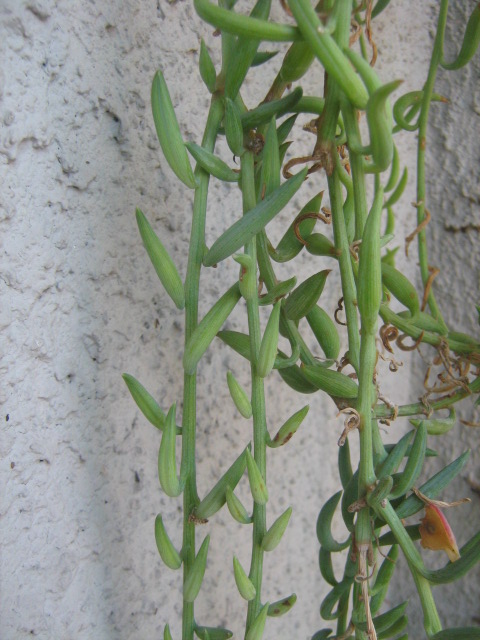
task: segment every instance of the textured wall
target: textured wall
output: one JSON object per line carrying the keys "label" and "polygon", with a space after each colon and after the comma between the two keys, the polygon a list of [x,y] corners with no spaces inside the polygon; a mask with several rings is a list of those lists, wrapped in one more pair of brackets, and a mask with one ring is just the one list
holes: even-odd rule
{"label": "textured wall", "polygon": [[[183,275],[185,271],[192,194],[178,183],[160,154],[148,101],[154,70],[163,68],[185,138],[199,142],[209,101],[197,73],[200,35],[205,38],[215,59],[219,42],[197,18],[190,2],[155,0],[1,0],[0,149],[2,255],[1,272],[2,401],[5,420],[1,442],[1,637],[7,640],[65,638],[127,639],[157,637],[167,620],[176,638],[180,637],[180,575],[164,568],[155,547],[152,522],[161,511],[173,538],[181,540],[181,501],[166,499],[159,489],[156,469],[159,434],[138,414],[119,376],[127,370],[141,380],[165,407],[182,396],[182,315],[177,313],[156,279],[138,237],[133,212],[139,205],[164,239]],[[320,625],[317,606],[327,590],[320,580],[313,527],[320,505],[337,489],[336,443],[341,427],[333,405],[277,389],[274,376],[267,384],[267,408],[272,432],[289,415],[311,400],[310,416],[291,444],[269,456],[269,523],[289,505],[296,503],[291,524],[280,547],[265,559],[265,599],[274,600],[295,591],[300,599],[290,616],[269,622],[266,637],[307,639]],[[479,100],[477,63],[444,87],[453,104],[434,109],[430,159],[437,179],[430,191],[438,221],[433,224],[432,263],[449,268],[438,280],[441,296],[454,321],[460,314],[467,330],[473,328],[473,315],[464,300],[478,299],[478,272],[474,248],[478,233],[478,147],[472,134],[458,146],[459,113],[478,134]],[[234,413],[224,379],[229,368],[246,384],[249,376],[243,363],[218,343],[209,353],[199,375],[199,487],[202,495],[251,438],[248,425]],[[223,510],[198,535],[212,534],[208,569],[197,607],[199,623],[228,625],[240,635],[245,610],[232,582],[231,557],[234,552],[248,565],[250,531],[236,526]],[[396,3],[383,15],[375,34],[380,49],[381,77],[407,77],[401,91],[421,87],[429,53],[434,4]],[[206,239],[210,242],[239,214],[238,197],[214,184]],[[467,623],[479,597],[478,570],[471,590],[462,590],[462,602],[452,605],[454,590],[439,592],[451,624]],[[201,312],[205,312],[237,271],[226,264],[202,278]],[[384,388],[396,403],[410,398],[421,363],[414,361],[401,386],[396,378]],[[414,227],[411,189],[403,198],[398,234],[400,241]],[[442,461],[479,438],[464,428],[451,438]],[[464,541],[478,511],[478,496],[473,508],[458,510],[459,539]],[[468,479],[478,479],[478,453],[474,455],[457,488],[461,496],[469,493]],[[266,83],[257,70],[247,82],[247,96],[262,96]],[[332,311],[338,297],[338,279],[330,278],[324,304]],[[414,168],[414,138],[398,142]],[[443,233],[443,224],[470,225],[465,231]],[[241,308],[229,323],[235,329],[246,324]],[[304,258],[299,261],[304,276],[318,269]],[[465,283],[465,290],[451,286],[451,273]],[[301,205],[322,180],[294,202]],[[407,576],[401,592],[412,588]],[[317,68],[311,84],[321,82]],[[405,270],[414,270],[414,255]],[[247,499],[246,482],[239,493]],[[390,596],[397,603],[403,593]]]}

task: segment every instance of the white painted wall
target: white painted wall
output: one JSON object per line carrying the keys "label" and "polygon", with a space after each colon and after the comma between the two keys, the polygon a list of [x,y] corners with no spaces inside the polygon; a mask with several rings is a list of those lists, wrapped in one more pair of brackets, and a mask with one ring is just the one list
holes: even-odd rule
{"label": "white painted wall", "polygon": [[[1,440],[1,637],[6,640],[154,638],[169,621],[175,639],[180,637],[180,574],[164,569],[152,538],[154,517],[161,511],[173,538],[181,540],[181,501],[166,499],[159,489],[156,469],[159,434],[139,415],[119,376],[126,370],[140,379],[165,407],[182,396],[182,319],[160,287],[139,240],[133,213],[140,205],[164,239],[183,275],[185,271],[192,194],[180,185],[161,156],[148,104],[151,80],[157,67],[164,71],[185,138],[199,143],[209,100],[197,70],[200,37],[204,37],[217,61],[219,41],[197,18],[189,1],[122,0],[2,0],[0,7],[0,129],[1,286],[2,403],[5,419]],[[322,626],[317,609],[327,590],[318,572],[314,523],[320,506],[337,488],[336,443],[341,427],[333,406],[314,398],[308,420],[289,446],[269,454],[269,523],[290,504],[295,504],[294,515],[282,545],[265,559],[265,599],[274,600],[295,591],[299,597],[295,608],[286,618],[270,621],[265,637],[305,639]],[[446,86],[453,105],[434,109],[432,155],[436,186],[430,186],[434,212],[432,262],[446,269],[439,282],[440,297],[453,319],[474,330],[473,301],[478,299],[477,231],[441,234],[444,221],[478,224],[478,116],[478,63]],[[216,343],[199,371],[199,491],[205,493],[251,437],[248,426],[233,410],[224,378],[228,367],[246,384],[249,376],[243,362]],[[229,625],[240,637],[245,608],[236,591],[230,564],[234,552],[248,565],[250,530],[237,526],[223,510],[199,534],[212,536],[208,569],[196,610],[199,623]],[[404,90],[419,88],[424,78],[436,3],[392,3],[377,26],[381,77],[405,77]],[[442,612],[450,624],[468,624],[480,597],[478,569],[467,584],[439,591]],[[238,198],[217,185],[211,197],[208,224],[209,243],[239,214]],[[277,387],[275,375],[266,385],[270,430],[309,400]],[[237,271],[224,265],[203,277],[201,308],[204,313]],[[395,402],[407,401],[424,368],[418,360],[384,388]],[[443,464],[470,444],[478,447],[478,435],[461,427],[447,442]],[[458,536],[463,542],[479,523],[478,495],[471,506],[458,511]],[[413,227],[412,188],[403,198],[398,234],[399,242]],[[454,495],[468,495],[467,478],[478,479],[478,454],[475,450]],[[261,97],[267,83],[257,70],[247,82],[247,96]],[[333,310],[338,294],[338,281],[331,277],[324,304]],[[399,143],[414,173],[414,138]],[[458,149],[458,118],[473,131]],[[412,588],[407,576],[390,602],[397,602]],[[240,308],[229,325],[240,328],[245,322]],[[319,269],[301,258],[301,274]],[[309,191],[322,188],[323,179],[317,176]],[[413,604],[412,629],[418,629],[418,615]],[[393,441],[402,426],[391,426]],[[452,280],[450,268],[467,288]],[[320,85],[318,68],[311,81]],[[414,271],[414,255],[405,270]]]}

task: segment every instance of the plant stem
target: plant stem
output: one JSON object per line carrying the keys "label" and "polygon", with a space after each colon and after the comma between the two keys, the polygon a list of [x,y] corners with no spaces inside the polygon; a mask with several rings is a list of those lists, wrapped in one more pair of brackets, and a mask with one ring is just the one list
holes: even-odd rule
{"label": "plant stem", "polygon": [[[417,224],[420,225],[425,219],[426,182],[425,171],[426,141],[429,113],[436,75],[443,51],[443,45],[448,9],[448,0],[441,0],[437,29],[429,69],[427,79],[423,89],[422,104],[419,117],[417,156],[417,204]],[[425,228],[418,233],[418,245],[420,269],[424,288],[430,276],[428,260],[428,253]],[[446,329],[446,326],[435,299],[434,293],[431,289],[428,296],[428,304],[432,314]]]}
{"label": "plant stem", "polygon": [[[262,378],[257,375],[256,364],[260,348],[261,338],[258,297],[254,296],[247,301],[247,310],[251,352],[252,356],[251,367],[251,401],[253,413],[253,425],[254,459],[266,483],[266,440],[267,430],[265,410],[264,384]],[[249,577],[256,590],[256,597],[248,603],[248,607],[245,634],[247,634],[261,607],[261,595],[263,560],[264,552],[261,546],[262,541],[266,532],[266,506],[254,503],[253,518],[252,556]],[[244,214],[253,208],[256,203],[254,169],[254,155],[247,151],[242,157],[241,166],[241,184]],[[255,237],[245,246],[245,253],[251,256],[253,264],[256,264],[257,253]]]}
{"label": "plant stem", "polygon": [[[186,483],[183,496],[183,545],[182,549],[183,567],[183,582],[186,578],[195,558],[195,523],[189,521],[189,516],[198,502],[195,461],[196,421],[196,374],[184,374],[183,414],[182,423],[182,459],[181,464],[186,474]],[[205,224],[209,174],[198,166],[194,171],[198,186],[195,192],[187,271],[185,285],[185,345],[198,324],[199,283],[205,244]],[[202,144],[208,151],[213,151],[218,130],[223,114],[223,107],[218,97],[214,96],[211,103]],[[194,632],[194,603],[183,601],[182,640],[192,640]]]}

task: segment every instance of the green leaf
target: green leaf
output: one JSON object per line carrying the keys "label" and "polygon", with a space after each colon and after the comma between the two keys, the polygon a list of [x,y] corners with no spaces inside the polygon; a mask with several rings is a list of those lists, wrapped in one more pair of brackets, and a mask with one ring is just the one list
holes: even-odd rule
{"label": "green leaf", "polygon": [[285,302],[284,310],[287,318],[296,322],[308,314],[315,306],[324,288],[330,270],[323,270],[311,276],[294,289]]}
{"label": "green leaf", "polygon": [[268,552],[274,550],[279,544],[288,525],[292,512],[292,508],[290,507],[280,516],[279,516],[265,534],[262,540],[261,546],[264,551]]}
{"label": "green leaf", "polygon": [[480,43],[480,6],[478,3],[473,10],[471,15],[468,21],[460,51],[456,59],[452,62],[448,63],[443,60],[440,63],[443,68],[449,70],[457,70],[464,66],[471,60],[478,48]]}
{"label": "green leaf", "polygon": [[407,167],[405,167],[401,177],[395,189],[384,204],[384,208],[392,207],[393,205],[397,203],[400,198],[403,194],[408,182],[408,171]]}
{"label": "green leaf", "polygon": [[410,422],[414,427],[418,428],[423,423],[429,435],[442,435],[450,431],[456,425],[456,413],[453,407],[449,411],[450,415],[446,418],[432,418],[423,420],[415,419],[411,419]]}
{"label": "green leaf", "polygon": [[260,505],[265,505],[268,500],[268,493],[265,481],[258,467],[256,462],[248,449],[246,451],[246,457],[249,482],[252,495],[255,502]]}
{"label": "green leaf", "polygon": [[249,38],[257,38],[263,40],[275,42],[287,42],[301,39],[301,36],[297,28],[284,24],[280,24],[246,16],[237,14],[230,10],[216,5],[206,0],[194,0],[194,6],[197,13],[204,21],[225,32]]}
{"label": "green leaf", "polygon": [[386,459],[377,467],[376,472],[377,477],[380,478],[391,475],[397,470],[406,454],[409,444],[414,432],[412,430],[402,437],[389,453]]}
{"label": "green leaf", "polygon": [[170,568],[174,570],[179,569],[182,563],[181,557],[171,541],[165,529],[161,515],[157,515],[155,522],[155,538],[158,551],[164,563]]}
{"label": "green leaf", "polygon": [[217,337],[230,347],[240,355],[250,361],[251,361],[250,339],[248,335],[241,332],[226,330],[217,332]]}
{"label": "green leaf", "polygon": [[331,531],[332,519],[343,492],[339,491],[330,498],[321,509],[317,520],[316,529],[317,537],[322,548],[330,552],[337,552],[347,548],[350,544],[350,535],[344,542],[338,543],[333,537]]}
{"label": "green leaf", "polygon": [[186,577],[183,588],[183,597],[186,602],[194,602],[200,590],[204,577],[206,566],[210,537],[208,534],[204,540]]}
{"label": "green leaf", "polygon": [[234,574],[235,581],[239,592],[242,598],[248,601],[254,599],[256,594],[256,590],[253,584],[245,572],[238,559],[234,556],[233,560]]}
{"label": "green leaf", "polygon": [[460,550],[460,558],[454,562],[450,562],[443,568],[436,570],[423,569],[421,572],[426,579],[433,584],[442,584],[455,581],[462,577],[480,561],[480,531],[468,541]]}
{"label": "green leaf", "polygon": [[336,360],[340,352],[340,338],[336,324],[324,310],[316,304],[306,316],[307,321],[318,343],[322,349],[326,358]]}
{"label": "green leaf", "polygon": [[397,544],[393,544],[388,554],[383,561],[377,574],[373,587],[370,588],[371,596],[370,606],[372,615],[375,615],[379,610],[387,594],[389,585],[394,573],[399,552],[399,548]]}
{"label": "green leaf", "polygon": [[136,213],[136,218],[141,237],[148,255],[163,286],[179,310],[185,307],[185,297],[183,284],[173,261],[158,237],[154,232],[141,210],[137,208]]}
{"label": "green leaf", "polygon": [[296,89],[286,96],[280,99],[264,103],[254,109],[248,111],[241,116],[242,126],[245,131],[252,129],[269,122],[273,117],[278,118],[292,110],[302,97],[303,91],[299,86]]}
{"label": "green leaf", "polygon": [[[465,465],[470,454],[468,450],[418,488],[426,497],[433,498],[441,492],[460,472]],[[398,517],[403,519],[415,514],[424,507],[424,503],[416,496],[412,494],[397,507],[395,511]]]}
{"label": "green leaf", "polygon": [[162,73],[158,70],[153,79],[151,96],[153,117],[159,141],[165,157],[171,168],[180,180],[187,186],[193,189],[197,186],[184,144],[168,90]]}
{"label": "green leaf", "polygon": [[377,171],[383,172],[390,166],[393,156],[393,136],[392,131],[393,121],[392,112],[388,98],[391,93],[404,81],[398,80],[381,86],[371,95],[368,101],[366,109],[367,121],[370,137],[370,143],[373,161]]}
{"label": "green leaf", "polygon": [[222,296],[206,314],[194,330],[189,339],[186,345],[183,360],[184,369],[187,374],[193,374],[199,361],[222,326],[235,307],[241,296],[238,283],[235,283],[232,287],[225,292]]}
{"label": "green leaf", "polygon": [[307,405],[292,415],[281,427],[273,439],[267,443],[269,447],[274,448],[280,447],[287,443],[296,432],[300,426],[307,414],[309,409],[309,405]]}
{"label": "green leaf", "polygon": [[398,270],[382,261],[381,265],[382,283],[388,290],[398,301],[409,309],[413,323],[417,316],[420,312],[420,305],[416,289],[406,276]]}
{"label": "green leaf", "polygon": [[195,509],[195,516],[200,519],[208,519],[223,507],[226,501],[226,494],[227,488],[234,489],[240,480],[246,467],[246,452],[249,449],[245,449],[222,476],[211,490],[199,504]]}
{"label": "green leaf", "polygon": [[252,416],[252,408],[250,400],[244,389],[238,382],[230,371],[227,374],[227,382],[230,393],[235,405],[242,416],[248,419]]}
{"label": "green leaf", "polygon": [[320,608],[320,615],[325,620],[334,620],[340,616],[340,606],[337,606],[336,611],[333,611],[334,607],[338,604],[340,600],[350,592],[353,580],[349,578],[344,580],[335,586],[328,594],[323,601]]}
{"label": "green leaf", "polygon": [[281,145],[285,142],[291,131],[293,127],[298,116],[298,114],[294,114],[285,120],[278,126],[277,133],[277,137],[279,145]]}
{"label": "green leaf", "polygon": [[273,367],[277,353],[279,334],[279,323],[281,303],[277,301],[269,317],[261,343],[256,367],[257,375],[264,379],[270,373]]}
{"label": "green leaf", "polygon": [[[236,98],[240,88],[243,83],[257,52],[258,47],[261,41],[251,36],[244,37],[240,36],[237,40],[235,48],[231,57],[229,58],[225,75],[225,85],[224,89],[225,95],[233,100]],[[267,22],[271,6],[271,0],[257,0],[250,14],[250,18],[260,19]]]}
{"label": "green leaf", "polygon": [[260,192],[259,197],[263,198],[269,195],[277,189],[280,185],[280,174],[281,168],[280,163],[276,124],[275,118],[271,119],[265,138],[265,143],[262,154],[261,176],[260,183]]}
{"label": "green leaf", "polygon": [[158,455],[158,473],[160,485],[168,497],[177,497],[183,492],[185,481],[183,477],[177,478],[175,449],[176,441],[176,425],[175,421],[176,409],[176,404],[174,403],[167,414]]}
{"label": "green leaf", "polygon": [[241,121],[240,113],[233,101],[226,97],[225,106],[225,132],[228,146],[233,153],[238,156],[241,156],[244,151],[243,140],[243,131]]}
{"label": "green leaf", "polygon": [[[289,227],[276,248],[270,247],[269,252],[273,260],[277,262],[283,262],[290,261],[300,253],[304,246],[298,239],[295,234],[295,228],[299,219],[306,214],[316,214],[319,212],[323,197],[323,192],[320,192],[305,205]],[[316,221],[315,217],[310,217],[302,220],[298,225],[298,233],[304,239],[308,238],[315,226]]]}
{"label": "green leaf", "polygon": [[346,57],[331,35],[325,29],[322,23],[308,0],[289,0],[289,6],[304,37],[330,77],[332,77],[346,95],[349,101],[358,109],[365,109],[368,96],[363,84],[355,73]]}
{"label": "green leaf", "polygon": [[214,65],[207,48],[203,39],[201,39],[200,51],[199,60],[199,68],[201,77],[204,82],[210,93],[214,93],[216,86],[216,73]]}
{"label": "green leaf", "polygon": [[295,285],[297,280],[295,276],[287,280],[280,282],[273,287],[265,294],[259,297],[259,306],[265,306],[276,303],[280,299],[289,293],[293,289]]}
{"label": "green leaf", "polygon": [[303,77],[310,67],[315,57],[310,44],[304,41],[292,43],[285,56],[278,74],[278,78],[285,84],[296,82]]}
{"label": "green leaf", "polygon": [[204,148],[194,143],[187,142],[185,146],[194,158],[205,171],[222,181],[227,182],[238,182],[240,174],[231,169],[225,162]]}
{"label": "green leaf", "polygon": [[305,169],[287,181],[236,222],[216,240],[204,258],[204,266],[212,266],[220,262],[234,253],[246,244],[270,222],[286,205],[300,188],[306,176],[307,169]]}
{"label": "green leaf", "polygon": [[461,628],[449,628],[437,633],[433,636],[431,636],[430,640],[480,640],[480,628],[466,627]]}
{"label": "green leaf", "polygon": [[[155,400],[139,381],[129,374],[124,373],[122,376],[132,397],[143,414],[154,426],[160,430],[164,429],[166,415]],[[177,435],[182,433],[178,426],[176,430]]]}
{"label": "green leaf", "polygon": [[339,372],[325,368],[316,364],[317,365],[308,365],[302,366],[301,370],[309,382],[318,389],[323,391],[334,397],[353,399],[358,396],[358,385],[353,379]]}
{"label": "green leaf", "polygon": [[233,632],[227,629],[219,627],[210,627],[195,625],[194,629],[195,633],[200,640],[227,640],[233,636]]}
{"label": "green leaf", "polygon": [[427,434],[425,425],[421,425],[417,430],[410,454],[406,466],[402,473],[398,474],[398,480],[394,485],[393,489],[390,494],[390,499],[395,499],[405,494],[415,483],[421,473],[425,457]]}
{"label": "green leaf", "polygon": [[338,582],[335,577],[332,562],[332,553],[328,551],[324,548],[320,546],[319,557],[319,565],[321,574],[324,579],[328,584],[332,586],[337,586]]}
{"label": "green leaf", "polygon": [[279,617],[290,611],[295,604],[297,600],[296,594],[292,594],[286,598],[284,598],[269,605],[267,613],[267,617]]}
{"label": "green leaf", "polygon": [[347,438],[343,446],[338,448],[338,466],[341,483],[343,488],[346,489],[346,488],[352,479],[353,473],[351,464],[350,449],[348,440]]}
{"label": "green leaf", "polygon": [[[404,618],[404,613],[408,605],[408,601],[405,602],[374,618],[373,621],[376,632],[379,634],[389,629],[401,619]],[[357,624],[357,627],[365,632],[367,629],[366,623],[362,622]]]}
{"label": "green leaf", "polygon": [[262,608],[257,616],[251,625],[245,637],[245,640],[261,640],[263,636],[266,620],[268,613],[269,603],[266,603]]}
{"label": "green leaf", "polygon": [[228,509],[230,513],[235,520],[241,524],[251,524],[253,520],[251,516],[249,516],[244,506],[238,498],[234,493],[230,487],[227,487],[226,492],[226,500]]}
{"label": "green leaf", "polygon": [[361,318],[362,332],[374,333],[377,325],[378,314],[382,297],[380,247],[380,228],[383,198],[383,190],[379,189],[376,193],[371,209],[365,224],[360,250],[357,287],[357,300]]}
{"label": "green leaf", "polygon": [[296,365],[285,368],[279,368],[278,372],[285,383],[297,392],[308,394],[314,393],[318,390],[316,386],[311,383],[303,373],[301,368]]}
{"label": "green leaf", "polygon": [[257,51],[251,63],[251,67],[259,66],[267,62],[277,55],[279,51]]}

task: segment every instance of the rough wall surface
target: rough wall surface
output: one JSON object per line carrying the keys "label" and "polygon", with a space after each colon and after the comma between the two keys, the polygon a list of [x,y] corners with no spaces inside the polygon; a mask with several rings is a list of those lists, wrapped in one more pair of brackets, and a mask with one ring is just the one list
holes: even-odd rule
{"label": "rough wall surface", "polygon": [[[6,640],[84,638],[109,639],[154,638],[169,621],[175,638],[180,637],[180,575],[164,569],[152,538],[155,514],[161,512],[173,538],[181,540],[181,502],[164,498],[157,484],[158,433],[138,414],[119,376],[126,370],[143,382],[164,408],[182,396],[182,315],[176,312],[156,279],[138,237],[133,212],[139,205],[164,239],[181,272],[185,273],[192,195],[177,182],[161,155],[152,122],[149,100],[151,78],[158,67],[163,68],[185,139],[200,141],[209,100],[197,72],[200,36],[205,38],[215,59],[218,43],[187,1],[141,0],[1,0],[0,134],[1,286],[2,402],[5,418],[1,441],[1,638]],[[336,442],[341,427],[333,406],[314,397],[307,421],[290,445],[269,456],[269,523],[291,503],[295,511],[281,547],[265,559],[265,599],[274,600],[295,591],[299,601],[290,615],[270,622],[265,637],[307,639],[320,625],[317,606],[328,590],[319,576],[314,526],[319,507],[337,489]],[[475,261],[479,219],[478,146],[471,134],[458,147],[458,123],[479,132],[478,59],[475,66],[451,77],[444,93],[454,97],[447,113],[435,110],[430,159],[435,168],[429,194],[436,205],[431,262],[448,268],[438,281],[447,312],[473,330],[472,297],[478,299],[478,266]],[[234,413],[224,378],[228,368],[246,385],[249,378],[244,364],[218,344],[208,354],[199,376],[199,490],[204,494],[251,437],[248,426]],[[240,635],[245,609],[236,592],[230,563],[234,551],[247,566],[251,536],[222,510],[207,527],[212,536],[208,569],[197,607],[199,623],[225,624]],[[425,75],[435,3],[394,3],[381,19],[377,33],[383,78],[406,77],[405,90],[421,87]],[[439,591],[441,616],[451,624],[467,624],[480,595],[478,569],[468,585]],[[238,198],[216,185],[210,203],[207,241],[211,242],[238,214]],[[468,478],[478,481],[478,434],[462,429],[447,443],[442,463],[469,445],[474,449],[470,464],[455,489],[455,496],[469,494]],[[271,431],[307,401],[282,387],[280,395],[273,379],[267,383],[267,407]],[[205,312],[236,272],[229,264],[202,278],[201,314]],[[395,403],[410,399],[419,377],[413,363],[411,373],[385,387]],[[478,495],[473,509],[457,513],[461,542],[478,523]],[[399,239],[413,228],[412,189],[402,199],[405,215],[398,227]],[[246,84],[250,96],[261,96],[267,83],[257,70]],[[414,173],[414,140],[400,141]],[[329,309],[336,307],[338,281],[331,279]],[[412,588],[407,576],[399,594],[390,594],[392,604]],[[412,613],[412,638],[420,638],[417,615]],[[230,321],[233,329],[246,322],[240,312]],[[452,39],[462,23],[461,10],[452,25]],[[315,269],[303,258],[300,272],[306,275]],[[468,230],[442,232],[450,224]],[[321,81],[317,69],[311,84]]]}

